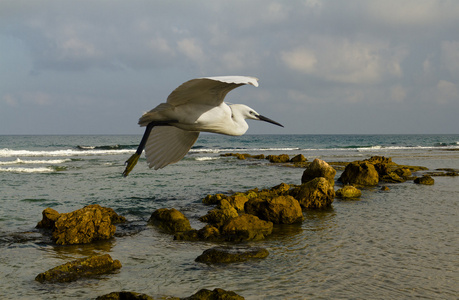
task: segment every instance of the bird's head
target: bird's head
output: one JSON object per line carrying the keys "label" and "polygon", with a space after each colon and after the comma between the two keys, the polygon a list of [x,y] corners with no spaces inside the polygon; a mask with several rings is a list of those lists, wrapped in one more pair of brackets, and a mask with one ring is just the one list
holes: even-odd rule
{"label": "bird's head", "polygon": [[241,104],[230,105],[234,114],[238,114],[244,118],[245,119],[251,119],[265,121],[279,126],[284,127],[284,126],[277,122],[271,119],[261,115],[258,113],[253,109],[245,105]]}

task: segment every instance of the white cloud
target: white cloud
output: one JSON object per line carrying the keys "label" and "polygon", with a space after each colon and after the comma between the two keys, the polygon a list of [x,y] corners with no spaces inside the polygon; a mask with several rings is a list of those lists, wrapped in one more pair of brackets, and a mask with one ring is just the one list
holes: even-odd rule
{"label": "white cloud", "polygon": [[204,53],[201,47],[196,39],[190,38],[186,38],[182,39],[177,42],[178,50],[181,52],[187,57],[198,63],[203,62],[205,57],[204,58]]}
{"label": "white cloud", "polygon": [[305,46],[288,51],[281,52],[281,59],[289,69],[306,73],[321,79],[343,83],[365,83],[370,84],[379,82],[388,77],[401,77],[402,71],[400,63],[405,56],[405,51],[391,48],[387,43],[379,42],[369,42],[353,41],[343,38],[339,39],[327,36],[317,36],[309,40]]}

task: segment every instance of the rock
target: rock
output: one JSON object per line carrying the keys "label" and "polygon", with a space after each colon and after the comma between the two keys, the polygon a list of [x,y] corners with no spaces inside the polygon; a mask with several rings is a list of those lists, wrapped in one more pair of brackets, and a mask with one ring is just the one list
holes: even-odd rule
{"label": "rock", "polygon": [[378,173],[375,168],[371,163],[363,161],[356,161],[347,165],[344,171],[339,179],[342,183],[347,184],[353,184],[367,186],[372,186],[377,185],[379,181],[379,177]]}
{"label": "rock", "polygon": [[389,187],[385,186],[384,185],[381,189],[381,191],[388,191],[391,189]]}
{"label": "rock", "polygon": [[52,235],[53,240],[60,245],[89,243],[93,241],[109,239],[114,235],[116,228],[113,224],[126,219],[118,215],[111,208],[102,207],[99,205],[88,205],[88,206],[70,213],[62,213],[55,222]]}
{"label": "rock", "polygon": [[245,203],[245,212],[251,214],[255,215],[261,219],[267,221],[273,222],[275,224],[291,224],[300,222],[304,219],[301,207],[297,200],[290,196],[276,196],[271,198],[266,199],[262,199],[258,198],[252,199]]}
{"label": "rock", "polygon": [[209,211],[206,215],[199,218],[200,221],[203,222],[209,223],[215,225],[216,227],[220,227],[230,219],[238,216],[238,213],[234,207],[225,199],[224,199],[220,201],[220,203],[217,208],[214,209]]}
{"label": "rock", "polygon": [[266,249],[262,248],[248,247],[215,247],[210,249],[206,250],[199,256],[196,259],[197,262],[208,263],[226,263],[241,262],[246,261],[250,259],[257,258],[263,258],[268,257],[269,253]]}
{"label": "rock", "polygon": [[333,186],[334,184],[334,178],[336,174],[336,170],[327,163],[324,161],[316,158],[305,170],[303,173],[301,181],[303,183],[305,183],[315,178],[319,177],[323,177],[327,179]]}
{"label": "rock", "polygon": [[423,175],[422,177],[417,177],[419,178],[414,179],[414,183],[419,184],[428,185],[432,185],[434,184],[434,180],[431,176],[427,175]]}
{"label": "rock", "polygon": [[221,236],[220,233],[219,229],[214,226],[210,225],[207,225],[201,229],[197,230],[193,229],[189,231],[183,232],[179,232],[174,235],[174,239],[176,240],[197,241],[224,241],[224,237]]}
{"label": "rock", "polygon": [[336,193],[336,197],[338,197],[344,199],[359,198],[361,195],[361,191],[358,189],[352,186],[348,185],[349,186],[345,186],[342,188],[337,190]]}
{"label": "rock", "polygon": [[231,291],[226,291],[222,289],[217,288],[212,291],[206,289],[202,289],[195,294],[189,297],[181,299],[184,300],[244,300],[244,298]]}
{"label": "rock", "polygon": [[42,213],[42,220],[37,224],[36,228],[42,228],[53,229],[56,222],[60,215],[57,211],[51,208],[46,208]]}
{"label": "rock", "polygon": [[335,192],[333,186],[330,181],[323,177],[318,177],[314,179],[303,184],[291,191],[291,196],[298,200],[301,206],[306,209],[325,208],[330,207],[333,201],[335,196]]}
{"label": "rock", "polygon": [[392,158],[388,157],[387,158],[383,156],[372,156],[371,158],[363,160],[372,164],[390,164],[388,165],[395,164],[392,162]]}
{"label": "rock", "polygon": [[267,159],[272,163],[286,163],[290,161],[289,155],[285,154],[281,154],[279,155],[269,155],[265,158]]}
{"label": "rock", "polygon": [[244,205],[249,199],[247,196],[242,193],[237,193],[227,198],[228,201],[231,206],[235,208],[238,212],[242,212],[244,209]]}
{"label": "rock", "polygon": [[88,258],[79,259],[56,267],[36,276],[35,280],[42,282],[70,282],[82,278],[91,277],[102,274],[110,273],[121,268],[121,264],[119,260],[114,260],[107,254],[103,255],[97,256],[92,256]]}
{"label": "rock", "polygon": [[401,183],[406,181],[406,179],[401,177],[395,172],[386,172],[388,173],[384,175],[378,174],[380,175],[380,179],[385,182],[394,183]]}
{"label": "rock", "polygon": [[303,156],[305,155],[299,154],[295,156],[289,161],[295,163],[300,163],[305,162],[308,160]]}
{"label": "rock", "polygon": [[148,222],[149,224],[154,225],[169,233],[183,232],[188,231],[192,229],[189,220],[179,211],[173,208],[172,209],[162,208],[164,209],[159,209],[153,212]]}
{"label": "rock", "polygon": [[222,199],[226,199],[229,197],[223,194],[216,194],[214,195],[208,195],[201,201],[206,205],[215,205],[219,203]]}
{"label": "rock", "polygon": [[240,241],[259,240],[263,239],[267,236],[272,233],[273,223],[268,221],[264,221],[253,215],[247,214],[243,214],[235,218],[231,219],[225,224],[222,226],[221,233],[227,241],[234,241],[238,242]]}
{"label": "rock", "polygon": [[[145,294],[142,294],[134,292],[123,291],[121,292],[113,292],[105,295],[99,296],[95,299],[98,300],[154,300],[154,298]],[[175,299],[179,300],[179,298],[173,298],[169,297],[166,299],[170,300],[174,300]]]}
{"label": "rock", "polygon": [[395,170],[394,169],[394,174],[395,173],[399,176],[406,179],[407,178],[411,177],[412,175],[412,173],[410,169],[406,168],[399,168]]}
{"label": "rock", "polygon": [[271,192],[276,195],[283,195],[288,194],[289,190],[290,190],[291,186],[285,183],[282,183],[270,189],[270,193]]}

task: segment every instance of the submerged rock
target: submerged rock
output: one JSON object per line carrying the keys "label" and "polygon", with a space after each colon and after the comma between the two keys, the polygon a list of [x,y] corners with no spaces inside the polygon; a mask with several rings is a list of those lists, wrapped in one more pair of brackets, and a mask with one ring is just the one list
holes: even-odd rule
{"label": "submerged rock", "polygon": [[351,186],[347,185],[349,186],[345,186],[342,188],[337,190],[336,193],[336,197],[340,198],[345,199],[359,198],[361,195],[361,191],[353,186]]}
{"label": "submerged rock", "polygon": [[242,215],[231,219],[225,224],[223,226],[220,233],[224,236],[225,240],[238,242],[242,241],[259,240],[263,239],[272,233],[273,223],[268,221],[264,221],[253,215],[247,214]]}
{"label": "submerged rock", "polygon": [[379,180],[379,175],[375,168],[373,164],[365,161],[356,161],[347,165],[344,171],[339,179],[342,183],[347,184],[353,184],[367,186],[373,186],[378,184]]}
{"label": "submerged rock", "polygon": [[318,177],[323,177],[327,179],[333,186],[334,184],[334,178],[336,174],[336,170],[332,167],[326,162],[322,160],[316,158],[305,170],[303,173],[301,180],[302,183],[306,183],[311,180]]}
{"label": "submerged rock", "polygon": [[419,178],[414,179],[414,183],[419,184],[428,185],[432,185],[434,184],[434,180],[431,176],[427,175],[423,175],[422,177],[417,177]]}
{"label": "submerged rock", "polygon": [[310,209],[325,208],[330,207],[334,199],[335,195],[334,188],[330,181],[323,177],[318,177],[305,183],[296,188],[290,193],[294,198],[298,200],[301,206],[306,209]]}
{"label": "submerged rock", "polygon": [[54,224],[52,237],[55,242],[60,245],[89,243],[93,241],[109,239],[114,235],[116,228],[113,224],[124,222],[125,218],[116,214],[111,208],[102,207],[99,205],[89,205],[73,212],[60,214]]}
{"label": "submerged rock", "polygon": [[77,280],[81,278],[91,277],[112,272],[122,267],[120,261],[112,259],[108,253],[104,255],[96,256],[92,256],[88,258],[79,259],[56,267],[36,276],[35,280],[42,282],[49,282],[53,283],[58,282],[68,282]]}
{"label": "submerged rock", "polygon": [[212,291],[206,289],[202,289],[190,297],[184,298],[181,300],[244,300],[245,298],[236,294],[235,292],[230,291],[226,291],[222,289],[217,288]]}
{"label": "submerged rock", "polygon": [[263,248],[247,247],[215,247],[210,249],[206,250],[199,256],[196,259],[197,262],[210,263],[228,263],[241,262],[246,261],[250,259],[259,258],[259,259],[267,257],[269,254],[268,250]]}
{"label": "submerged rock", "polygon": [[272,222],[276,224],[291,224],[300,222],[304,219],[301,207],[297,200],[290,196],[273,196],[275,197],[264,199],[258,198],[252,199],[245,203],[245,212],[256,216],[263,220]]}
{"label": "submerged rock", "polygon": [[179,211],[173,208],[172,209],[162,208],[164,209],[159,209],[153,212],[148,222],[150,224],[158,227],[165,231],[170,233],[183,232],[187,231],[192,230],[189,220]]}

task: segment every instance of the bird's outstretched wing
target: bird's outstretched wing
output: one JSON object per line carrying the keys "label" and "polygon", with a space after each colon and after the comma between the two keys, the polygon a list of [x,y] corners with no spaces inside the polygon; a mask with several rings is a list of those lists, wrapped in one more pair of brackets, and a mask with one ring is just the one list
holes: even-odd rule
{"label": "bird's outstretched wing", "polygon": [[145,147],[145,154],[150,168],[158,169],[163,168],[169,164],[177,162],[183,158],[196,141],[199,135],[199,132],[189,131],[182,130],[173,126],[157,126],[152,129]]}
{"label": "bird's outstretched wing", "polygon": [[258,79],[253,77],[241,76],[222,76],[220,77],[208,77],[189,80],[178,87],[168,96],[167,103],[176,106],[191,102],[196,103],[204,104],[212,106],[217,106],[222,103],[227,93],[241,85],[250,84],[254,86],[258,86]]}

